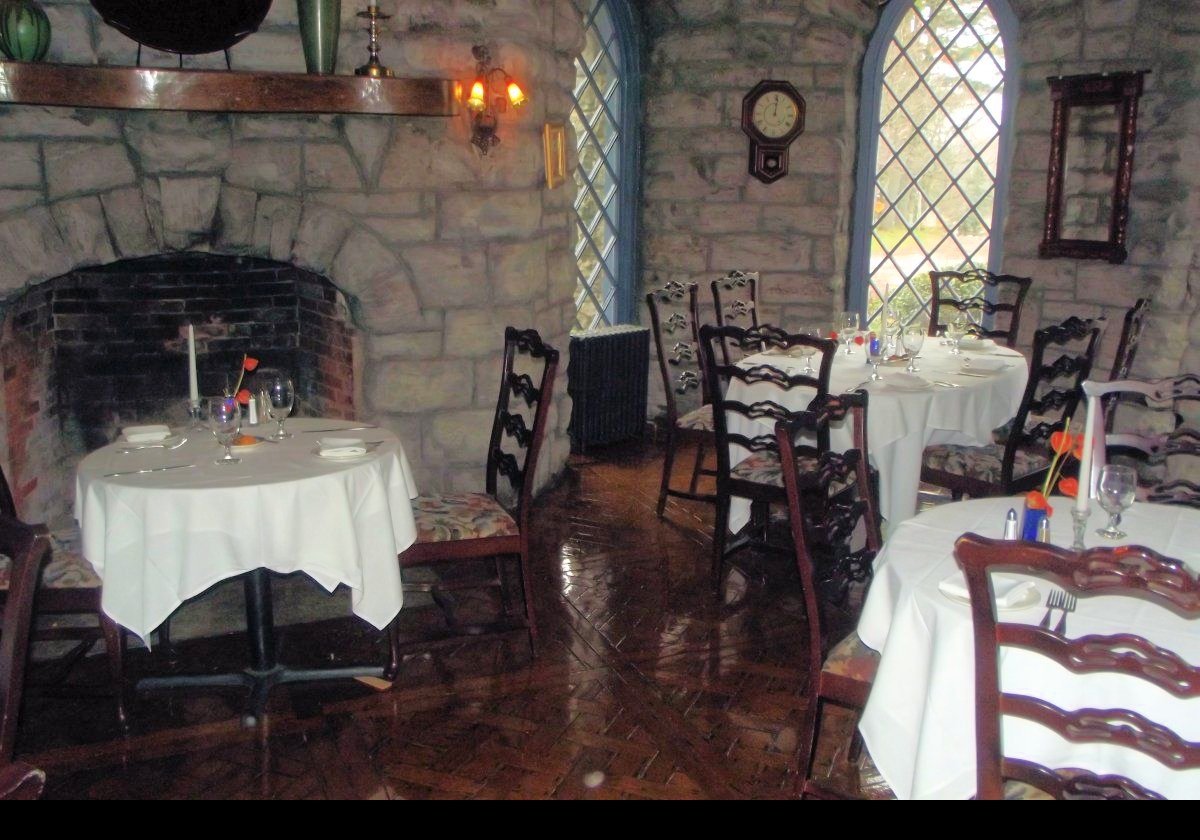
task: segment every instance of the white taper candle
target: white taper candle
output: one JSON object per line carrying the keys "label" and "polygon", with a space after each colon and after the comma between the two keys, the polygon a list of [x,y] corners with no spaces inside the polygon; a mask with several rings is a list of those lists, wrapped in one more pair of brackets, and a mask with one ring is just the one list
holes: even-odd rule
{"label": "white taper candle", "polygon": [[1095,424],[1100,405],[1099,397],[1093,396],[1088,396],[1086,402],[1086,414],[1083,444],[1081,454],[1078,484],[1075,506],[1077,510],[1087,512],[1090,508],[1089,502],[1093,489],[1092,475],[1093,455],[1093,448],[1095,444]]}
{"label": "white taper candle", "polygon": [[187,330],[188,354],[189,399],[191,406],[199,406],[199,401],[197,368],[194,327],[190,323]]}

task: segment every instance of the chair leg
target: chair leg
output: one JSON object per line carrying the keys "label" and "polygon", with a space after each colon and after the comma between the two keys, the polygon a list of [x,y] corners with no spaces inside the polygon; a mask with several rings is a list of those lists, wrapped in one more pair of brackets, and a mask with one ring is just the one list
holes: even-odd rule
{"label": "chair leg", "polygon": [[99,621],[105,641],[107,659],[109,664],[110,678],[114,688],[118,723],[123,731],[128,728],[123,664],[125,643],[125,633],[119,626],[104,614],[100,612]]}
{"label": "chair leg", "polygon": [[536,659],[537,653],[537,633],[536,616],[533,601],[533,596],[527,562],[527,549],[523,549],[519,556],[519,565],[525,602],[525,608],[531,657]]}
{"label": "chair leg", "polygon": [[689,488],[689,492],[694,495],[698,493],[698,483],[702,472],[703,462],[706,447],[703,441],[699,441],[697,445],[694,466]]}
{"label": "chair leg", "polygon": [[[806,786],[811,777],[812,765],[814,758],[816,741],[819,728],[821,705],[820,694],[813,694],[804,715],[798,735],[797,782],[795,788],[797,798],[803,797]],[[820,679],[818,674],[811,679]]]}
{"label": "chair leg", "polygon": [[713,549],[712,572],[714,585],[718,598],[720,597],[724,560],[726,546],[731,497],[727,493],[718,492],[713,540]]}
{"label": "chair leg", "polygon": [[664,458],[663,470],[657,507],[657,516],[661,519],[664,514],[677,443],[676,433],[674,427],[667,430],[666,452]]}
{"label": "chair leg", "polygon": [[389,640],[389,661],[384,670],[384,678],[390,681],[394,681],[399,673],[401,656],[400,647],[399,615],[386,627]]}

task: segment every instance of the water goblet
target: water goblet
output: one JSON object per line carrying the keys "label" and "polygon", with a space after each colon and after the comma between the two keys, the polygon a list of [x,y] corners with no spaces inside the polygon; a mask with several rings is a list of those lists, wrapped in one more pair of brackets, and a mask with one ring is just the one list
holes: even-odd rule
{"label": "water goblet", "polygon": [[1109,464],[1102,467],[1097,487],[1098,503],[1109,515],[1109,521],[1106,527],[1097,531],[1099,535],[1107,539],[1115,540],[1124,539],[1128,535],[1120,529],[1121,513],[1134,502],[1137,483],[1136,473],[1131,466]]}
{"label": "water goblet", "polygon": [[925,338],[925,329],[917,325],[909,325],[902,334],[902,342],[905,350],[909,357],[909,362],[905,369],[908,373],[915,373],[919,371],[917,360]]}
{"label": "water goblet", "polygon": [[282,440],[292,437],[291,433],[285,432],[284,425],[294,406],[295,394],[294,384],[290,378],[282,374],[276,374],[268,379],[262,390],[266,398],[267,411],[269,419],[277,423],[278,427],[275,433],[270,436],[273,440]]}
{"label": "water goblet", "polygon": [[215,397],[208,400],[207,417],[209,427],[217,441],[224,447],[224,456],[214,462],[219,465],[228,465],[240,463],[240,459],[232,456],[231,447],[241,430],[241,408],[235,397]]}
{"label": "water goblet", "polygon": [[852,346],[859,329],[859,316],[857,312],[845,311],[839,314],[837,331],[845,346],[845,355],[852,355]]}
{"label": "water goblet", "polygon": [[947,339],[951,348],[949,352],[952,355],[961,355],[962,352],[959,344],[961,340],[967,333],[970,324],[969,320],[965,314],[959,313],[953,317],[945,328]]}
{"label": "water goblet", "polygon": [[872,335],[868,337],[866,345],[867,354],[867,358],[872,367],[871,373],[869,377],[869,381],[880,381],[883,377],[879,374],[878,367],[885,359],[885,346],[884,341]]}

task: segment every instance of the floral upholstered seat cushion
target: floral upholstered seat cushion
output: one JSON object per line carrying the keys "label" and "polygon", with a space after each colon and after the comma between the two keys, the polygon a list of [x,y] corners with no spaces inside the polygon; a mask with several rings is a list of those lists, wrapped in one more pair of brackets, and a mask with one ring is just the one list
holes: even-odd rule
{"label": "floral upholstered seat cushion", "polygon": [[[731,478],[783,488],[782,471],[778,453],[771,451],[764,451],[754,453],[730,469]],[[800,456],[797,460],[801,472],[816,470],[817,462],[815,458],[808,456]]]}
{"label": "floral upholstered seat cushion", "polygon": [[459,494],[422,494],[412,501],[418,542],[434,542],[518,535],[519,531],[517,524],[511,515],[491,496],[484,493],[463,493]]}
{"label": "floral upholstered seat cushion", "polygon": [[868,647],[862,642],[856,633],[852,632],[832,648],[823,665],[823,671],[867,683],[873,682],[880,659],[879,653]]}
{"label": "floral upholstered seat cushion", "polygon": [[[93,589],[101,587],[101,581],[90,563],[83,558],[80,548],[81,538],[77,527],[71,527],[51,533],[52,552],[51,558],[42,571],[41,586],[56,589]],[[0,555],[0,591],[8,591],[10,578],[10,558]]]}
{"label": "floral upholstered seat cushion", "polygon": [[[1000,484],[1004,447],[994,444],[983,446],[947,445],[928,446],[924,451],[923,462],[925,467],[971,478],[991,484]],[[1046,454],[1018,449],[1015,455],[1012,478],[1017,479],[1048,468],[1050,457]]]}
{"label": "floral upholstered seat cushion", "polygon": [[679,417],[677,421],[677,426],[683,429],[710,432],[714,431],[714,422],[711,404],[702,406]]}

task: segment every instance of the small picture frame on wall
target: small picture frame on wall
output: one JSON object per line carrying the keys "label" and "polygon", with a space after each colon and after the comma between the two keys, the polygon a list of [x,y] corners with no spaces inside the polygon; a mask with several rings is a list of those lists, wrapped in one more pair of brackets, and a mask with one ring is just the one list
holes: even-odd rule
{"label": "small picture frame on wall", "polygon": [[566,172],[565,123],[545,123],[543,131],[543,140],[547,189],[554,189],[566,181]]}

